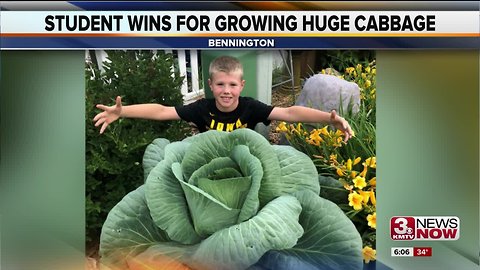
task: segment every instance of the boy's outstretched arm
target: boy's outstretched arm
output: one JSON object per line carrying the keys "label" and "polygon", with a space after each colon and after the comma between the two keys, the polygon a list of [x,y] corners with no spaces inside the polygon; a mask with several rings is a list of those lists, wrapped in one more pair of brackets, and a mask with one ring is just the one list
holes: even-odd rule
{"label": "boy's outstretched arm", "polygon": [[345,135],[345,142],[353,136],[353,132],[348,122],[342,117],[338,115],[334,109],[330,112],[326,112],[311,108],[302,106],[292,106],[283,108],[281,107],[274,107],[268,118],[270,120],[275,120],[289,122],[321,123],[326,123],[334,125],[336,128],[341,130]]}
{"label": "boy's outstretched arm", "polygon": [[166,106],[159,104],[140,104],[124,106],[122,105],[120,96],[117,96],[116,100],[116,104],[112,106],[108,106],[101,104],[96,105],[97,108],[103,110],[103,112],[97,114],[93,119],[96,127],[102,125],[100,129],[100,134],[102,134],[108,126],[111,123],[115,121],[120,117],[131,118],[138,118],[154,120],[181,120],[177,113],[174,107]]}

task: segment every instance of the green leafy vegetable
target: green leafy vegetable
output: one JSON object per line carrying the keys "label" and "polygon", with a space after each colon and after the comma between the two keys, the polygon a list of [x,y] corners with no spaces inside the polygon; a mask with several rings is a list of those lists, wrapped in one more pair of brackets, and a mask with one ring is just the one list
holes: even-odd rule
{"label": "green leafy vegetable", "polygon": [[147,147],[144,158],[145,184],[128,194],[110,212],[102,229],[100,248],[101,262],[114,269],[151,269],[272,269],[362,269],[361,239],[355,227],[337,205],[319,196],[320,188],[317,171],[312,161],[304,154],[289,146],[271,145],[264,137],[249,129],[239,129],[229,133],[210,131],[196,135],[179,142],[170,143],[164,139],[157,139]]}

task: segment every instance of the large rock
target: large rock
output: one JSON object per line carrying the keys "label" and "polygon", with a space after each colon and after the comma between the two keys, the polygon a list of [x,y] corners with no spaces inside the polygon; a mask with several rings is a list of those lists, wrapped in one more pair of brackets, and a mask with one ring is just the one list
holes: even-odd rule
{"label": "large rock", "polygon": [[324,111],[330,111],[334,109],[341,115],[340,104],[342,104],[344,114],[346,113],[349,107],[349,103],[351,102],[352,110],[353,113],[358,113],[360,106],[360,89],[356,83],[350,82],[332,75],[322,74],[317,74],[308,78],[305,82],[302,90],[296,102],[297,105],[315,108]]}

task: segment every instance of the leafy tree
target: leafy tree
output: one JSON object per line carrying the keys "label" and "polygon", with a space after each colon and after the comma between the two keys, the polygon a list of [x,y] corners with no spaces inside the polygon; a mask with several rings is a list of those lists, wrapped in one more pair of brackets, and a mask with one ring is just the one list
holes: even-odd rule
{"label": "leafy tree", "polygon": [[98,104],[113,105],[116,96],[120,95],[124,105],[142,103],[160,103],[164,105],[171,106],[182,104],[182,97],[180,90],[183,79],[173,67],[176,66],[174,55],[159,51],[107,51],[108,55],[107,61],[103,62],[104,71],[102,73],[95,63],[87,62],[85,72],[86,82],[86,205],[87,241],[96,241],[99,237],[100,231],[107,214],[115,204],[119,202],[126,194],[143,184],[143,178],[142,159],[146,146],[158,137],[163,137],[173,141],[180,140],[190,135],[191,131],[186,123],[179,121],[156,121],[137,119],[128,119],[122,118],[111,124],[103,134],[99,134],[99,128],[94,126],[93,119],[96,114],[100,112],[94,105]]}

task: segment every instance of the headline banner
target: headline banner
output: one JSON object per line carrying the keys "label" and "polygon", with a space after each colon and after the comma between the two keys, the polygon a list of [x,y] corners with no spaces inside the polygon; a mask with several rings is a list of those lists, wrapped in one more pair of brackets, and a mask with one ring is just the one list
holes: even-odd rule
{"label": "headline banner", "polygon": [[[90,47],[105,47],[104,41],[99,42],[98,38],[140,38],[147,39],[178,38],[203,39],[197,48],[278,48],[287,44],[275,39],[282,38],[293,38],[297,39],[310,38],[437,38],[459,38],[466,47],[476,47],[479,41],[479,14],[475,11],[316,11],[179,11],[172,12],[155,11],[2,11],[0,36],[3,48],[26,48],[32,48],[24,42],[36,38],[41,49],[48,41],[38,39],[79,39]],[[83,47],[63,42],[64,48]],[[225,39],[240,39],[234,42]],[[139,47],[145,47],[142,43]]]}

